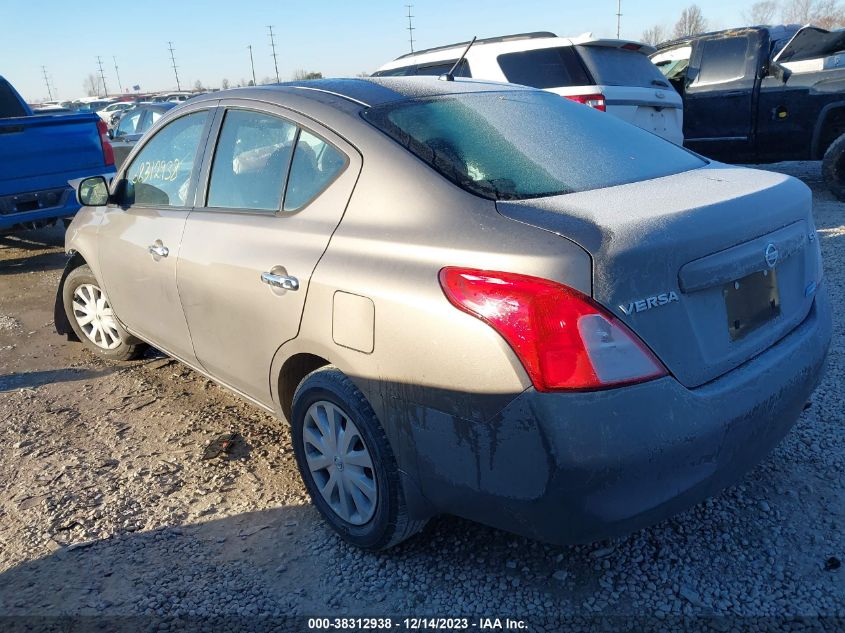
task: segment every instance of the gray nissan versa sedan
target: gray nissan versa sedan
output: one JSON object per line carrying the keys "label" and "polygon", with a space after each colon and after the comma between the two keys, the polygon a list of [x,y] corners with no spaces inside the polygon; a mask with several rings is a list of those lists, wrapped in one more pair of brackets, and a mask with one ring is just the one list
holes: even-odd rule
{"label": "gray nissan versa sedan", "polygon": [[56,328],[106,358],[124,361],[151,344],[290,423],[297,463],[314,503],[331,526],[354,545],[374,549],[390,547],[415,533],[436,513],[451,513],[543,540],[572,544],[625,533],[677,513],[738,479],[766,455],[792,426],[819,378],[832,332],[809,189],[793,177],[713,163],[622,121],[544,91],[502,84],[420,77],[332,80],[234,90],[198,97],[164,115],[131,153],[110,185],[98,177],[79,183],[80,210],[67,233],[68,262],[56,301]]}

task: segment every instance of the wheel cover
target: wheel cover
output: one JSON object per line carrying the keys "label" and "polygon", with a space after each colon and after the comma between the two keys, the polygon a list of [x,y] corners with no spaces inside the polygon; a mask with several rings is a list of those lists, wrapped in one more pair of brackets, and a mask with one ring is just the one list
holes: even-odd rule
{"label": "wheel cover", "polygon": [[85,336],[98,347],[107,350],[116,349],[122,342],[120,333],[110,305],[105,295],[100,288],[92,284],[82,284],[74,290],[72,301],[73,316]]}
{"label": "wheel cover", "polygon": [[322,497],[338,517],[353,525],[363,525],[371,519],[375,512],[378,500],[378,491],[375,473],[371,456],[362,436],[354,423],[344,411],[329,401],[318,401],[310,406],[303,420],[303,442],[306,461],[314,482]]}

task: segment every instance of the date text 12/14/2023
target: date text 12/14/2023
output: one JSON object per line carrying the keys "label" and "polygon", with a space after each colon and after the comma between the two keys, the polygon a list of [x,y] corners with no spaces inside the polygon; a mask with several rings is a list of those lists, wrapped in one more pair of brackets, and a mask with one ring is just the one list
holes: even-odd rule
{"label": "date text 12/14/2023", "polygon": [[356,617],[324,618],[309,618],[307,623],[308,629],[313,631],[330,630],[399,630],[407,631],[428,630],[436,631],[453,630],[528,630],[528,625],[524,620],[518,619],[491,617],[468,618],[462,617],[406,617],[402,618],[380,617]]}

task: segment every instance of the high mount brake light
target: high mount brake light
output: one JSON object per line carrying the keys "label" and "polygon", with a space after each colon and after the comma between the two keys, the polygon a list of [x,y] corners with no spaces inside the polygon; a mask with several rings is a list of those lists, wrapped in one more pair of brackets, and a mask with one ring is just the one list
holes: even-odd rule
{"label": "high mount brake light", "polygon": [[565,95],[565,98],[588,106],[601,111],[606,112],[606,103],[604,95],[599,93],[594,94],[580,95]]}
{"label": "high mount brake light", "polygon": [[549,280],[519,274],[449,267],[440,270],[440,284],[446,296],[453,305],[492,326],[513,349],[538,391],[593,390],[632,384],[666,376],[666,370],[647,347],[619,320],[588,297],[573,289]]}
{"label": "high mount brake light", "polygon": [[99,133],[103,155],[105,166],[113,166],[115,163],[114,151],[108,136],[108,126],[101,118],[97,122],[97,128]]}

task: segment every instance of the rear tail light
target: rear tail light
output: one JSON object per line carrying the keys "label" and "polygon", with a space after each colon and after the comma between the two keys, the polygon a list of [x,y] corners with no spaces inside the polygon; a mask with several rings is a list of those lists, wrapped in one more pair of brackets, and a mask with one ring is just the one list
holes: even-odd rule
{"label": "rear tail light", "polygon": [[647,347],[624,324],[587,296],[571,288],[548,280],[519,274],[447,267],[440,271],[440,283],[446,296],[453,305],[490,325],[506,340],[522,363],[536,389],[543,392],[565,390],[593,390],[642,382],[666,375],[666,370]]}
{"label": "rear tail light", "polygon": [[580,95],[565,95],[565,98],[588,106],[604,112],[606,111],[606,103],[604,95],[599,93],[594,94]]}
{"label": "rear tail light", "polygon": [[108,136],[108,126],[102,119],[98,119],[97,124],[97,128],[99,133],[103,155],[105,166],[111,166],[115,164],[114,152]]}

